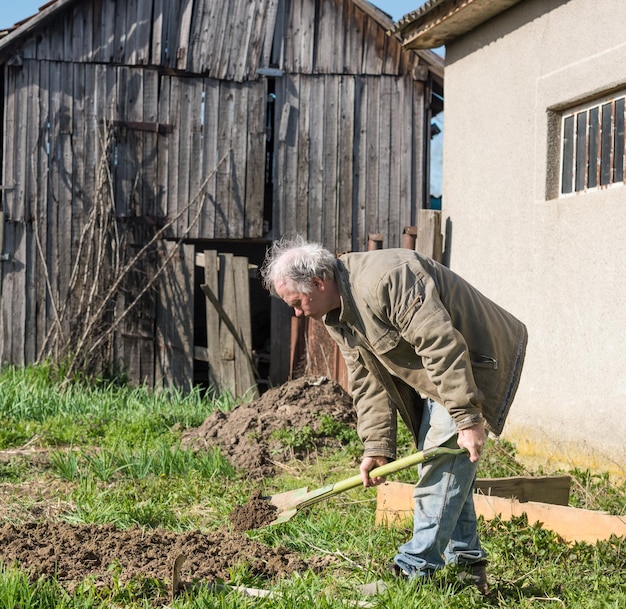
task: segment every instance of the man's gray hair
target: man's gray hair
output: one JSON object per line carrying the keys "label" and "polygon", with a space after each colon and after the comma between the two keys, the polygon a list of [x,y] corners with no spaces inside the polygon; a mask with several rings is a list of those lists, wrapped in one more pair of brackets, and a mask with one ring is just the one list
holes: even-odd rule
{"label": "man's gray hair", "polygon": [[301,235],[293,239],[284,238],[273,243],[267,253],[263,264],[260,270],[263,285],[271,294],[276,295],[275,284],[279,281],[284,281],[301,293],[310,293],[312,289],[311,280],[314,276],[325,280],[333,277],[335,265],[335,256],[321,245],[313,242],[307,242]]}

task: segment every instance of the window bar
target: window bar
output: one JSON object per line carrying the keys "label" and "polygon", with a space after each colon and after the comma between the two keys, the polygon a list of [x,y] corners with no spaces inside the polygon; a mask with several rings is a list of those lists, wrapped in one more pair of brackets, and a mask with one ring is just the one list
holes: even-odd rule
{"label": "window bar", "polygon": [[624,148],[625,144],[624,123],[624,107],[625,97],[615,100],[615,113],[614,124],[615,126],[614,141],[613,183],[624,182]]}
{"label": "window bar", "polygon": [[598,186],[599,154],[599,140],[600,136],[599,121],[599,109],[597,106],[590,109],[589,114],[589,128],[588,149],[587,188],[594,188]]}
{"label": "window bar", "polygon": [[587,112],[584,111],[577,114],[576,119],[576,144],[575,189],[577,192],[585,189],[585,183],[587,164]]}
{"label": "window bar", "polygon": [[574,154],[574,115],[564,117],[563,124],[563,142],[561,186],[561,192],[565,194],[573,192],[573,176]]}
{"label": "window bar", "polygon": [[613,139],[612,130],[612,126],[613,104],[610,102],[602,105],[601,126],[601,158],[600,181],[600,185],[606,185],[610,183],[611,179],[611,156]]}

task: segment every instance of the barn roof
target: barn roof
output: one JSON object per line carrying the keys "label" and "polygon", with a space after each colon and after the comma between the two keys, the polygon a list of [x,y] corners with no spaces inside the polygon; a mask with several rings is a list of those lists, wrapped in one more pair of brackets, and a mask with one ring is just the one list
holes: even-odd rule
{"label": "barn roof", "polygon": [[25,18],[11,26],[5,29],[0,31],[0,46],[3,46],[12,40],[22,35],[29,33],[38,26],[63,8],[77,1],[78,0],[50,0],[38,8],[38,13]]}
{"label": "barn roof", "polygon": [[405,49],[421,50],[435,48],[445,45],[521,1],[519,0],[466,0],[462,3],[455,0],[428,0],[422,7],[404,16],[393,29],[393,33],[401,37]]}
{"label": "barn roof", "polygon": [[[37,13],[18,22],[12,26],[0,31],[0,53],[22,38],[29,35],[57,13],[80,0],[49,0],[39,8]],[[352,0],[353,3],[385,29],[389,35],[401,40],[400,29],[395,26],[391,16],[367,0]],[[437,54],[431,51],[430,47],[418,48],[413,49],[424,62],[428,64],[434,74],[443,78],[443,59]],[[430,0],[427,5],[440,2],[440,0]],[[500,2],[508,0],[497,0]]]}

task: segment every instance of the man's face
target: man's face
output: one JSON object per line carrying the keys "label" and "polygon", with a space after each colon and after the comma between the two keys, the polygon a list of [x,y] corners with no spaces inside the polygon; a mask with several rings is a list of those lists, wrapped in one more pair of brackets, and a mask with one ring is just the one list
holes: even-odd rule
{"label": "man's face", "polygon": [[294,309],[294,312],[297,317],[310,317],[314,319],[319,320],[331,310],[334,306],[331,302],[327,288],[324,283],[320,278],[315,277],[311,280],[312,290],[308,293],[299,292],[291,282],[285,281],[280,281],[275,284],[275,290],[277,294],[286,304]]}

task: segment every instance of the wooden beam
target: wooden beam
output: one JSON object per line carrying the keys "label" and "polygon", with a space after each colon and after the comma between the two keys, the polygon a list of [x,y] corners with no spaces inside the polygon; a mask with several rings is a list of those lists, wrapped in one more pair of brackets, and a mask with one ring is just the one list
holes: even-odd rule
{"label": "wooden beam", "polygon": [[[474,494],[474,502],[477,515],[489,520],[496,518],[509,520],[514,516],[526,514],[530,523],[540,522],[543,528],[552,530],[568,542],[580,541],[590,543],[608,539],[613,535],[626,538],[626,517],[611,515],[601,512],[538,502],[520,502],[514,499],[494,497]],[[376,524],[386,526],[397,526],[404,525],[413,518],[414,501],[413,496],[414,485],[405,483],[387,482],[377,488],[377,497]]]}

